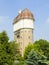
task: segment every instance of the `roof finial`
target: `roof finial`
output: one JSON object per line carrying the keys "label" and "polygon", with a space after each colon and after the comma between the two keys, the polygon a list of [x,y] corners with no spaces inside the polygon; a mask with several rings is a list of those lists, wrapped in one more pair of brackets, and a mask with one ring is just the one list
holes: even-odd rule
{"label": "roof finial", "polygon": [[21,14],[21,10],[19,10],[18,13]]}

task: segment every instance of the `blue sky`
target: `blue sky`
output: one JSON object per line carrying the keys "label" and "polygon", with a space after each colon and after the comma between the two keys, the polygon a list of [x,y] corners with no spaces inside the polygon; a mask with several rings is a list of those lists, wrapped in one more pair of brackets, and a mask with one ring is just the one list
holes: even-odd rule
{"label": "blue sky", "polygon": [[11,41],[12,39],[13,41],[14,37],[13,34],[14,36],[13,31],[13,25],[12,22],[13,24],[13,19],[18,15],[18,11],[21,10],[26,9],[24,8],[28,8],[34,15],[35,20],[34,25],[34,40],[43,39],[48,40],[49,42],[49,0],[0,0],[0,32],[3,32],[1,31],[6,30],[7,33]]}

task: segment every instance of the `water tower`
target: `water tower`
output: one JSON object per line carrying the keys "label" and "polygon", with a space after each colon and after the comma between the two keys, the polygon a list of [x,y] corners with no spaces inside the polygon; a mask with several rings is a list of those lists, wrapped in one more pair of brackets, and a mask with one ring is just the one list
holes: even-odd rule
{"label": "water tower", "polygon": [[34,24],[34,17],[32,13],[26,8],[27,9],[22,10],[24,11],[19,11],[19,12],[18,16],[14,19],[13,25],[14,29],[14,39],[18,44],[19,42],[20,47],[20,51],[23,57],[24,50],[27,45],[31,43],[33,43],[33,36]]}

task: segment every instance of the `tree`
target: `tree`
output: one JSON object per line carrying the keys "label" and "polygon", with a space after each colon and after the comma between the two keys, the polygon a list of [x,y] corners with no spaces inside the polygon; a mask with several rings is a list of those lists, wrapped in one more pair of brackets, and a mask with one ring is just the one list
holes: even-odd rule
{"label": "tree", "polygon": [[36,50],[42,54],[48,57],[49,60],[49,42],[45,40],[40,39],[39,41],[35,41],[34,46],[33,44],[33,49]]}
{"label": "tree", "polygon": [[27,44],[29,45],[25,48],[24,53],[24,57],[26,60],[30,52],[33,48],[33,44]]}
{"label": "tree", "polygon": [[0,33],[0,44],[5,44],[9,41],[9,37],[7,35],[6,31],[2,31],[4,32]]}
{"label": "tree", "polygon": [[40,54],[39,52],[32,50],[28,56],[28,59],[26,61],[27,64],[25,65],[49,65],[48,60],[47,62],[47,57],[45,57],[45,56]]}
{"label": "tree", "polygon": [[0,65],[13,65],[14,63],[14,61],[20,59],[17,57],[20,57],[18,46],[18,44],[12,41],[13,42],[9,42],[9,39],[5,31],[1,32],[3,33],[0,33]]}
{"label": "tree", "polygon": [[40,39],[39,41],[34,41],[36,42],[32,45],[28,45],[25,49],[24,55],[27,65],[49,65],[49,60],[48,62],[49,56],[49,42],[45,40]]}

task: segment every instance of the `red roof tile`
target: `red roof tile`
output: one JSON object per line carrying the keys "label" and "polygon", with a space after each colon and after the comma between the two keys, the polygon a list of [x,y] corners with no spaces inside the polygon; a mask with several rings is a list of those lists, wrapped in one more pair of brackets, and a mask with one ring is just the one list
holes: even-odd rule
{"label": "red roof tile", "polygon": [[15,24],[15,23],[19,21],[17,20],[24,19],[33,19],[34,21],[34,17],[32,13],[31,13],[27,8],[23,10],[14,20],[13,24]]}

